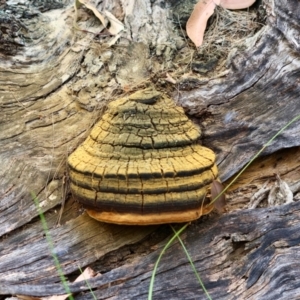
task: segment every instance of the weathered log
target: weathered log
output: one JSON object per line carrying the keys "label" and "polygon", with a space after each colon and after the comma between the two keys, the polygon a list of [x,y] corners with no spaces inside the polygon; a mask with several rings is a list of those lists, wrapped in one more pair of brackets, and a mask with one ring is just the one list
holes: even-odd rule
{"label": "weathered log", "polygon": [[[235,212],[222,217],[212,217],[202,222],[192,224],[182,237],[207,290],[213,299],[280,299],[293,298],[300,293],[300,287],[297,279],[300,275],[299,256],[300,229],[299,202],[274,208],[256,209]],[[165,242],[162,242],[155,252],[145,257],[138,257],[131,263],[89,280],[91,287],[97,289],[94,293],[98,299],[147,299],[150,278],[154,263]],[[179,243],[175,242],[167,251],[160,264],[156,277],[154,289],[154,299],[183,299],[207,299],[200,286]],[[54,283],[50,285],[46,277],[37,284],[21,284],[16,280],[7,280],[4,276],[0,290],[0,294],[25,294],[35,296],[40,296],[65,293],[61,284]],[[86,291],[88,295],[82,296],[77,296],[76,299],[91,299],[88,286],[83,282],[69,284],[70,288],[74,293]],[[78,254],[72,251],[72,255]]]}
{"label": "weathered log", "polygon": [[[203,82],[199,80],[196,88],[174,93],[177,97],[178,101],[190,114],[198,116],[205,114],[201,119],[204,130],[203,144],[209,145],[219,153],[218,157],[219,167],[221,171],[221,179],[225,180],[248,162],[251,157],[260,150],[267,141],[285,125],[300,113],[300,106],[298,97],[300,89],[299,80],[299,67],[300,63],[299,54],[300,47],[299,24],[299,4],[291,0],[286,4],[279,1],[264,1],[268,13],[267,24],[254,36],[248,40],[248,47],[247,51],[236,52],[230,59],[230,67],[224,76],[208,79]],[[272,153],[278,149],[287,148],[299,145],[299,121],[293,124],[286,130],[266,149],[265,153]],[[183,80],[182,85],[186,88],[189,82],[188,78]]]}
{"label": "weathered log", "polygon": [[[201,127],[203,134],[202,143],[217,152],[221,179],[225,180],[238,171],[275,133],[300,112],[299,96],[300,5],[297,0],[281,1],[264,0],[262,4],[266,11],[266,24],[244,44],[244,49],[233,52],[228,56],[226,71],[222,73],[212,72],[208,76],[180,73],[175,86],[168,82],[165,72],[187,67],[174,58],[175,53],[187,48],[181,29],[177,30],[171,17],[177,3],[154,1],[116,1],[96,4],[100,11],[107,9],[125,23],[127,30],[113,47],[109,48],[110,36],[95,35],[88,32],[92,28],[103,30],[93,15],[81,9],[78,25],[84,31],[74,30],[73,25],[74,10],[71,3],[62,4],[58,1],[48,1],[35,7],[31,4],[1,5],[0,19],[10,28],[7,35],[0,35],[0,108],[0,225],[0,270],[1,278],[0,295],[19,294],[42,296],[64,292],[53,262],[31,193],[36,193],[49,225],[54,247],[66,275],[78,274],[78,269],[100,260],[103,265],[108,254],[121,256],[111,269],[107,266],[102,276],[90,280],[98,299],[146,299],[151,271],[165,240],[146,253],[147,242],[135,244],[154,231],[156,227],[127,227],[97,223],[73,206],[68,193],[66,158],[85,138],[93,125],[100,117],[107,103],[152,81],[156,87],[172,96]],[[284,206],[232,212],[222,217],[212,216],[193,223],[182,237],[209,292],[213,299],[277,299],[295,298],[299,293],[298,277],[299,203]],[[154,289],[154,299],[206,299],[177,241],[166,254],[159,268]],[[299,145],[299,121],[293,124],[266,149],[265,154]],[[230,210],[237,209],[258,188],[248,183],[239,199],[241,182],[231,190],[229,206]],[[294,156],[287,170],[281,168],[279,159],[267,174],[277,170],[293,175],[291,181],[299,180],[299,151],[295,149]],[[82,282],[69,284],[73,292],[83,292],[77,299],[90,299],[89,288]],[[141,245],[143,255],[133,253],[125,265],[122,261],[130,244]],[[68,199],[61,226],[56,227],[57,212],[66,194]],[[102,269],[95,263],[95,271]],[[165,231],[167,227],[163,225],[160,230]],[[159,240],[166,238],[166,232]]]}

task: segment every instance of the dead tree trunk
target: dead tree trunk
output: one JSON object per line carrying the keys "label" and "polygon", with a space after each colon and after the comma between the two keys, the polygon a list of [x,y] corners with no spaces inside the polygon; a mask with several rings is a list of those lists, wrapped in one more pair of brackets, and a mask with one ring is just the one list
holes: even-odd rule
{"label": "dead tree trunk", "polygon": [[[217,152],[221,179],[224,181],[241,169],[262,146],[279,130],[300,113],[299,95],[300,91],[300,3],[296,1],[262,0],[251,11],[264,10],[264,24],[255,34],[245,39],[229,53],[217,59],[213,65],[186,59],[197,55],[197,51],[185,38],[184,27],[185,15],[191,12],[192,6],[185,1],[135,0],[95,1],[95,5],[101,13],[107,10],[126,25],[118,40],[102,27],[96,18],[88,9],[80,8],[77,23],[81,30],[75,29],[73,22],[75,13],[71,2],[54,0],[13,4],[0,4],[0,161],[2,167],[0,171],[0,295],[17,295],[44,296],[65,293],[54,265],[47,241],[33,199],[35,194],[45,215],[53,242],[53,249],[77,299],[91,299],[89,288],[84,282],[71,283],[81,269],[88,265],[102,274],[89,281],[98,299],[146,299],[152,269],[158,255],[171,232],[168,226],[131,227],[103,224],[90,219],[72,199],[68,192],[68,178],[66,158],[86,136],[92,126],[100,117],[107,102],[150,84],[170,95],[203,130],[202,143]],[[281,299],[294,298],[300,293],[299,278],[299,249],[300,233],[299,202],[277,207],[232,211],[221,217],[212,215],[190,225],[182,237],[207,290],[213,299]],[[263,153],[270,154],[278,150],[284,151],[256,164],[255,177],[251,171],[247,183],[240,181],[231,190],[229,208],[241,208],[237,203],[247,201],[249,195],[260,187],[252,183],[259,179],[260,184],[275,172],[284,173],[290,181],[299,181],[300,156],[298,147],[288,154],[282,149],[300,146],[300,121],[289,126]],[[171,247],[159,267],[154,289],[154,299],[206,299],[178,242]],[[64,198],[66,202],[60,226],[56,226],[59,211]],[[206,74],[199,74],[199,63],[205,70]],[[182,7],[189,7],[185,13]]]}

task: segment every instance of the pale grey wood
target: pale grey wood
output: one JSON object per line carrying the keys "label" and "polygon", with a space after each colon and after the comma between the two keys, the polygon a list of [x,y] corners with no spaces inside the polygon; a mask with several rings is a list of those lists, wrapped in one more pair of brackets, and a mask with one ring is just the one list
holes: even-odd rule
{"label": "pale grey wood", "polygon": [[[200,125],[203,129],[204,133],[203,143],[217,151],[222,180],[226,180],[249,161],[276,133],[295,117],[300,114],[300,105],[298,96],[300,91],[299,76],[300,59],[299,54],[300,47],[299,30],[299,3],[292,1],[285,3],[278,1],[263,1],[268,14],[267,23],[253,38],[249,38],[248,47],[245,51],[236,52],[230,59],[230,65],[226,74],[211,78],[199,84],[191,90],[181,90],[174,92],[177,102],[184,107],[189,114],[200,117]],[[265,154],[274,152],[279,149],[299,146],[300,121],[293,124],[280,135],[276,139],[264,152]],[[179,85],[188,86],[189,79],[185,78]]]}
{"label": "pale grey wood", "polygon": [[[190,225],[186,231],[182,234],[182,238],[192,258],[202,280],[212,299],[288,299],[286,298],[297,299],[300,292],[299,277],[300,273],[299,256],[300,228],[299,203],[294,203],[273,208],[255,209],[240,211],[220,217],[216,216],[207,218],[203,221]],[[94,292],[98,299],[147,299],[149,285],[154,263],[166,242],[164,241],[158,245],[156,251],[146,256],[138,257],[131,263],[89,280],[91,287],[98,288]],[[155,280],[153,299],[207,299],[200,286],[178,241],[176,241],[166,252],[159,266]],[[20,285],[14,279],[5,278],[0,288],[0,294],[24,294],[37,296],[64,293],[61,284],[33,283]],[[69,284],[72,292],[86,291],[86,294],[77,296],[76,299],[92,299],[88,288],[84,282]]]}
{"label": "pale grey wood", "polygon": [[14,284],[38,282],[44,284],[54,283],[60,280],[51,253],[55,254],[60,263],[64,273],[69,274],[73,272],[78,272],[81,266],[85,266],[93,262],[107,253],[117,249],[125,245],[136,243],[153,231],[158,226],[146,226],[142,227],[132,226],[127,227],[110,224],[106,224],[93,220],[88,215],[84,214],[65,224],[50,230],[49,234],[53,244],[53,252],[41,228],[36,226],[31,226],[31,230],[30,234],[19,233],[3,239],[0,251],[0,275],[1,281],[8,281]]}
{"label": "pale grey wood", "polygon": [[[202,79],[194,77],[181,79],[175,86],[165,81],[165,71],[172,66],[172,56],[186,44],[181,30],[175,28],[172,17],[173,1],[105,1],[107,7],[129,27],[117,44],[110,48],[106,45],[111,37],[97,37],[87,32],[75,30],[72,26],[74,10],[71,2],[67,1],[57,6],[58,1],[51,1],[50,6],[24,7],[19,3],[15,9],[30,15],[22,18],[24,43],[9,55],[0,51],[0,212],[0,259],[1,295],[22,294],[41,296],[65,292],[57,282],[58,278],[31,194],[36,193],[49,223],[56,250],[66,275],[72,274],[80,268],[105,258],[107,253],[122,253],[122,247],[138,242],[152,232],[154,228],[121,227],[97,223],[78,211],[59,227],[54,227],[59,205],[64,197],[67,179],[66,158],[87,135],[91,127],[100,117],[105,104],[152,81],[159,90],[168,92],[203,129],[203,143],[217,151],[221,179],[226,179],[239,170],[273,134],[300,112],[299,96],[300,5],[298,1],[263,0],[267,13],[266,25],[249,41],[245,50],[232,54],[225,73]],[[218,218],[207,218],[194,224],[188,228],[183,238],[213,299],[295,299],[300,292],[298,283],[299,203],[271,209],[241,211]],[[91,280],[92,287],[98,287],[97,295],[98,299],[146,299],[152,268],[165,240],[145,256],[137,255],[134,260]],[[169,251],[159,268],[154,291],[155,299],[205,299],[181,249],[177,242]],[[278,149],[299,145],[299,121],[286,130],[265,152],[270,154]],[[82,10],[78,25],[85,30],[101,27],[93,17]],[[77,299],[88,299],[90,295],[84,283],[69,283],[73,292],[86,291]],[[137,20],[139,10],[150,24]],[[98,9],[104,10],[103,3],[97,0]]]}

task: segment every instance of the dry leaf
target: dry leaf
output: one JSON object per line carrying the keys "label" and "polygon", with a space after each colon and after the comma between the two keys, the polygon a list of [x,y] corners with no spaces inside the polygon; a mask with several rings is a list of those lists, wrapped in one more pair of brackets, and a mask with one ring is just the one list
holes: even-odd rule
{"label": "dry leaf", "polygon": [[242,9],[250,7],[256,0],[221,0],[220,6],[227,9]]}
{"label": "dry leaf", "polygon": [[110,47],[116,43],[121,36],[120,32],[119,34],[118,34],[112,38],[111,37],[110,41],[106,44]]}
{"label": "dry leaf", "polygon": [[65,295],[56,295],[49,297],[45,297],[41,299],[43,300],[64,300],[68,298],[70,296],[67,294],[63,294]]}
{"label": "dry leaf", "polygon": [[102,13],[98,12],[97,8],[93,5],[84,0],[75,0],[75,6],[78,10],[82,4],[86,6],[86,8],[90,9],[94,14],[100,21],[103,25],[105,27],[107,26],[108,22],[101,14]]}
{"label": "dry leaf", "polygon": [[[75,10],[74,24],[73,24],[76,29],[81,30],[78,26],[77,23],[78,13],[78,9],[82,6],[80,5],[85,5],[86,7],[87,8],[93,12],[95,16],[99,19],[103,26],[108,30],[111,35],[116,35],[122,31],[123,29],[124,31],[124,26],[122,22],[121,22],[109,12],[105,10],[105,17],[100,13],[94,5],[90,3],[86,0],[75,0],[74,4]],[[107,28],[108,24],[110,24],[110,28],[109,29]]]}
{"label": "dry leaf", "polygon": [[221,194],[224,188],[222,184],[219,181],[215,180],[214,180],[211,185],[211,198],[213,201],[216,197],[217,199],[214,203],[215,207],[218,211],[218,212],[222,213],[226,204],[226,199],[225,194],[223,194],[218,197],[219,194]]}
{"label": "dry leaf", "polygon": [[105,14],[110,23],[109,31],[112,35],[116,35],[122,31],[124,30],[124,26],[122,22],[121,22],[112,14],[109,11],[105,10]]}
{"label": "dry leaf", "polygon": [[188,21],[187,20],[186,28],[187,34],[197,47],[201,46],[203,40],[205,29],[206,29],[207,21],[214,12],[216,5],[219,5],[227,9],[241,9],[246,8],[252,5],[256,0],[200,0],[195,6],[193,11]]}
{"label": "dry leaf", "polygon": [[200,0],[195,6],[193,11],[190,17],[187,22],[186,27],[187,34],[197,47],[198,47],[202,44],[203,40],[204,33],[206,28],[207,21],[209,18],[213,13],[216,6],[217,5],[219,5],[221,0]]}
{"label": "dry leaf", "polygon": [[[87,267],[75,280],[74,282],[77,282],[84,281],[91,278],[96,276],[97,274],[97,273],[93,271],[90,267]],[[42,298],[42,300],[64,300],[68,298],[70,296],[67,294],[63,294],[65,295],[57,295],[49,297]]]}
{"label": "dry leaf", "polygon": [[84,270],[85,271],[81,273],[80,276],[78,276],[74,282],[77,282],[89,279],[94,277],[98,274],[96,272],[89,267],[88,267]]}
{"label": "dry leaf", "polygon": [[169,83],[176,84],[177,83],[175,79],[172,77],[171,76],[169,73],[166,73],[166,81],[171,82]]}

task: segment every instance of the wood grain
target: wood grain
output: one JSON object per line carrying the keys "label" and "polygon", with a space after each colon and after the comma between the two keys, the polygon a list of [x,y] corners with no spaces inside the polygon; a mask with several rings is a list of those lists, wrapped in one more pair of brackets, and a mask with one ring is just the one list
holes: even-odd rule
{"label": "wood grain", "polygon": [[[194,262],[195,266],[212,298],[225,299],[247,298],[252,299],[270,299],[285,297],[295,297],[300,291],[297,279],[299,275],[299,250],[300,230],[299,202],[274,208],[246,210],[228,214],[222,217],[212,217],[203,222],[192,224],[183,235],[182,238]],[[153,264],[165,242],[162,242],[156,251],[145,257],[139,257],[135,261],[90,280],[90,285],[98,288],[95,292],[97,299],[147,299],[148,290]],[[206,299],[179,243],[175,242],[167,252],[159,266],[154,287],[154,298],[166,299],[172,295],[172,299],[181,299],[185,297],[189,299]],[[11,282],[5,279],[0,289],[1,294],[16,293],[33,295],[37,296],[64,293],[61,284],[22,284]],[[86,290],[88,294],[76,297],[76,299],[90,299],[89,289],[84,282],[70,284],[71,291],[76,292]]]}
{"label": "wood grain", "polygon": [[[212,72],[209,77],[190,75],[189,63],[180,63],[175,55],[187,47],[181,30],[176,30],[169,5],[162,5],[160,1],[145,1],[137,5],[116,1],[106,1],[111,11],[122,20],[128,29],[114,47],[107,48],[108,37],[104,34],[95,37],[86,31],[98,21],[82,10],[79,20],[81,31],[73,30],[73,8],[71,2],[58,7],[55,0],[39,7],[2,4],[1,8],[11,19],[13,11],[25,27],[16,33],[16,39],[23,37],[23,45],[15,47],[9,56],[6,49],[0,47],[0,195],[0,294],[41,296],[65,293],[61,285],[30,193],[35,191],[47,219],[57,255],[70,282],[78,272],[78,267],[94,264],[96,271],[102,268],[94,262],[101,263],[110,257],[103,275],[90,280],[98,299],[146,299],[153,266],[166,240],[149,246],[148,238],[142,242],[156,227],[131,227],[100,224],[82,213],[82,208],[70,205],[72,199],[68,191],[67,157],[89,134],[92,127],[101,117],[108,102],[127,95],[151,82],[161,91],[173,98],[202,129],[204,145],[216,151],[221,180],[226,180],[238,171],[275,133],[300,112],[299,97],[300,6],[298,1],[261,1],[266,11],[266,23],[255,35],[231,53],[224,64],[226,68],[224,73]],[[220,217],[213,214],[192,224],[182,236],[208,291],[214,299],[297,299],[299,293],[299,202],[273,208],[245,209],[248,198],[259,186],[253,187],[253,182],[264,183],[265,178],[277,171],[286,174],[285,180],[299,181],[299,150],[292,150],[294,157],[283,154],[270,159],[270,169],[264,164],[260,180],[259,170],[249,172],[250,183],[245,187],[235,186],[231,195],[229,210],[240,209]],[[154,289],[155,299],[206,299],[177,241],[167,253],[159,267]],[[281,134],[263,154],[269,154],[299,145],[299,120]],[[77,299],[91,299],[90,293],[84,282],[69,284]],[[183,68],[181,77],[176,79],[177,85],[170,84],[165,78],[166,72]],[[60,226],[56,226],[58,211],[64,198],[67,208]],[[168,227],[162,226],[154,232],[158,234]],[[131,252],[131,247],[140,247],[140,252]],[[107,9],[102,2],[97,6],[101,10]],[[7,39],[8,45],[14,46],[14,40]],[[235,205],[240,201],[244,206]]]}

